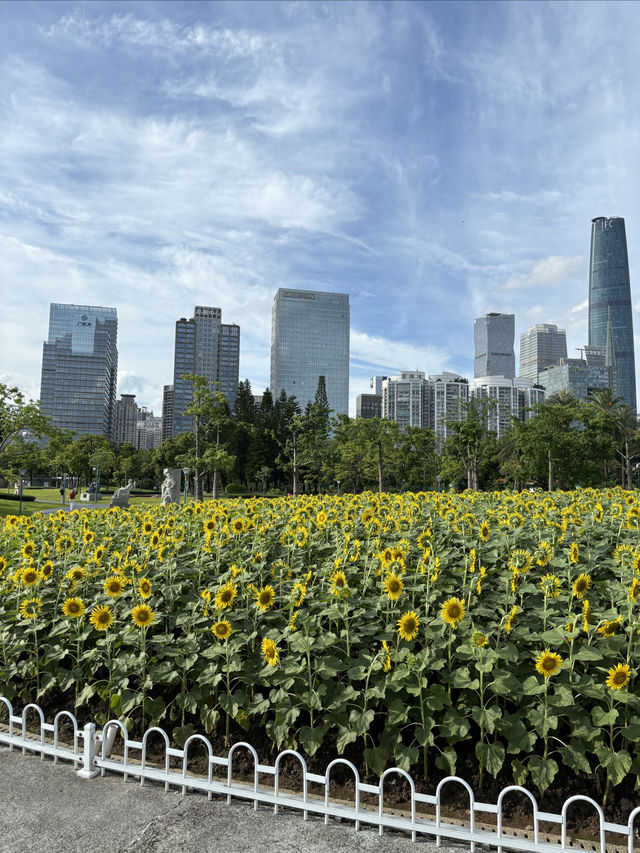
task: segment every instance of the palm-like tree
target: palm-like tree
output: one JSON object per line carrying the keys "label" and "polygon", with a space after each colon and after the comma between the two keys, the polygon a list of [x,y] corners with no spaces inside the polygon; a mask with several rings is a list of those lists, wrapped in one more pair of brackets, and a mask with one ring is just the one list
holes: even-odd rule
{"label": "palm-like tree", "polygon": [[[614,396],[611,388],[603,388],[599,389],[592,389],[587,396],[587,402],[592,404],[596,408],[597,412],[596,419],[600,428],[606,432],[613,430],[618,438],[619,434],[619,422],[622,415],[623,403],[623,398],[619,396]],[[609,482],[609,459],[605,459],[604,464],[604,480],[605,484]],[[624,486],[625,474],[625,468],[623,464],[622,469],[622,478]]]}

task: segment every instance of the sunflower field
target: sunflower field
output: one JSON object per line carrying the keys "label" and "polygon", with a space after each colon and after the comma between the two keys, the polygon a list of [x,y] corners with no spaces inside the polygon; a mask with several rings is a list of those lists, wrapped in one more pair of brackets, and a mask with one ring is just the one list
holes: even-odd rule
{"label": "sunflower field", "polygon": [[542,793],[570,777],[595,778],[606,799],[621,782],[630,791],[640,771],[640,700],[633,686],[640,654],[640,492],[584,489],[571,492],[304,496],[292,499],[228,500],[182,506],[7,517],[0,535],[0,683],[6,696],[89,714],[100,723],[117,716],[136,732],[151,724],[164,726],[179,744],[198,729],[229,741],[239,734],[265,732],[273,747],[347,755],[377,773],[394,764],[428,783],[448,773],[465,772],[481,785],[489,779],[533,785]]}

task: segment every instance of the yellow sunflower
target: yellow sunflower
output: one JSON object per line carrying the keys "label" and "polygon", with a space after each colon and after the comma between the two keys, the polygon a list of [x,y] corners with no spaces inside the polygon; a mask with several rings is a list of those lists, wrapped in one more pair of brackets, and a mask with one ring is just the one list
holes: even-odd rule
{"label": "yellow sunflower", "polygon": [[89,544],[94,541],[95,537],[95,535],[93,531],[89,530],[85,530],[84,534],[83,535],[83,541],[87,544]]}
{"label": "yellow sunflower", "polygon": [[245,523],[243,517],[237,517],[231,521],[230,525],[231,529],[234,533],[238,534],[243,532],[245,528]]}
{"label": "yellow sunflower", "polygon": [[561,583],[558,577],[553,574],[545,574],[540,581],[540,586],[546,598],[556,598],[559,596],[561,588]]}
{"label": "yellow sunflower", "polygon": [[488,541],[490,533],[490,528],[488,523],[485,521],[481,524],[480,533],[480,539],[484,542]]}
{"label": "yellow sunflower", "polygon": [[577,564],[579,560],[579,551],[578,547],[576,543],[571,543],[570,550],[570,562],[573,564]]}
{"label": "yellow sunflower", "polygon": [[110,628],[114,620],[114,616],[110,607],[106,605],[96,606],[91,612],[89,620],[96,630],[105,631]]}
{"label": "yellow sunflower", "polygon": [[261,650],[264,657],[269,666],[275,667],[279,663],[279,658],[276,644],[270,638],[264,638],[262,641]]}
{"label": "yellow sunflower", "polygon": [[70,618],[79,618],[84,613],[85,609],[84,604],[80,598],[74,597],[76,598],[67,598],[63,604],[62,609],[64,615]]}
{"label": "yellow sunflower", "polygon": [[397,629],[401,638],[407,641],[412,641],[417,634],[420,621],[418,615],[413,611],[408,611],[407,613],[403,614],[397,622]]}
{"label": "yellow sunflower", "polygon": [[226,640],[229,636],[231,632],[231,626],[229,621],[225,620],[221,620],[212,625],[211,630],[218,639],[222,640]]}
{"label": "yellow sunflower", "polygon": [[263,587],[258,591],[256,605],[260,612],[265,612],[273,606],[275,599],[275,593],[274,588],[270,585]]}
{"label": "yellow sunflower", "polygon": [[573,582],[572,591],[573,596],[581,600],[591,587],[591,579],[588,574],[583,573],[578,576],[578,578]]}
{"label": "yellow sunflower", "polygon": [[385,578],[383,584],[383,590],[391,601],[395,601],[398,600],[404,588],[403,580],[397,575],[393,573],[388,573]]}
{"label": "yellow sunflower", "polygon": [[23,584],[27,586],[32,586],[36,584],[41,580],[42,576],[40,572],[33,566],[29,566],[21,572],[20,579]]}
{"label": "yellow sunflower", "polygon": [[634,603],[637,602],[638,595],[640,594],[640,578],[634,577],[628,591],[628,596]]}
{"label": "yellow sunflower", "polygon": [[626,686],[630,677],[630,666],[627,664],[619,664],[608,670],[608,675],[606,681],[606,686],[612,690],[620,690]]}
{"label": "yellow sunflower", "polygon": [[560,670],[563,660],[559,654],[550,652],[550,650],[546,649],[536,658],[535,667],[538,672],[546,678],[548,678],[558,673]]}
{"label": "yellow sunflower", "polygon": [[613,620],[605,620],[601,626],[597,629],[599,634],[603,637],[608,638],[616,634],[621,622],[621,618],[620,616]]}
{"label": "yellow sunflower", "polygon": [[[42,566],[40,571],[44,579],[49,579],[53,572],[53,564],[51,560],[47,560]],[[1,568],[0,573],[1,575]]]}
{"label": "yellow sunflower", "polygon": [[536,564],[541,567],[546,567],[549,563],[553,556],[553,550],[550,544],[545,541],[541,541],[535,553]]}
{"label": "yellow sunflower", "polygon": [[112,597],[117,597],[123,593],[126,587],[126,582],[120,575],[112,575],[105,580],[104,585],[104,590],[107,596]]}
{"label": "yellow sunflower", "polygon": [[464,602],[456,597],[453,597],[444,602],[441,611],[441,617],[446,624],[450,625],[452,629],[456,629],[459,622],[463,619],[465,612]]}
{"label": "yellow sunflower", "polygon": [[331,595],[340,596],[344,593],[348,594],[348,586],[346,576],[344,572],[340,570],[336,570],[332,574],[329,579],[331,586]]}
{"label": "yellow sunflower", "polygon": [[4,571],[6,567],[7,563],[7,562],[5,557],[0,557],[0,576]]}
{"label": "yellow sunflower", "polygon": [[387,642],[383,640],[382,642],[383,650],[383,670],[386,672],[390,671],[391,667],[391,660],[389,648]]}
{"label": "yellow sunflower", "polygon": [[34,556],[36,548],[34,542],[28,540],[24,544],[21,550],[22,556],[26,559],[30,559]]}
{"label": "yellow sunflower", "polygon": [[471,638],[474,645],[480,648],[488,645],[488,637],[479,631],[474,631]]}
{"label": "yellow sunflower", "polygon": [[149,606],[145,604],[142,604],[135,607],[132,611],[132,620],[138,627],[145,628],[153,622],[155,618],[155,614]]}
{"label": "yellow sunflower", "polygon": [[42,608],[42,600],[36,596],[22,601],[19,608],[20,616],[24,619],[34,620],[40,612]]}
{"label": "yellow sunflower", "polygon": [[152,588],[151,583],[148,578],[144,577],[139,580],[138,585],[138,589],[140,596],[144,598],[148,598],[151,594]]}
{"label": "yellow sunflower", "polygon": [[66,578],[75,582],[80,581],[84,579],[86,575],[86,571],[83,567],[75,566],[66,573],[65,576]]}
{"label": "yellow sunflower", "polygon": [[234,599],[237,593],[237,589],[232,582],[228,582],[222,586],[215,598],[215,605],[217,609],[231,609],[233,604]]}

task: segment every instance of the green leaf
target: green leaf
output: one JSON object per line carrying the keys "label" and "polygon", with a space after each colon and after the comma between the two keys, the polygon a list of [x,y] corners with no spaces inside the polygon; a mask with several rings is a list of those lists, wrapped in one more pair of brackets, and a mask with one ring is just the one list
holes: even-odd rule
{"label": "green leaf", "polygon": [[445,713],[444,718],[440,726],[440,734],[452,743],[453,743],[466,737],[470,728],[470,724],[468,718],[461,716],[456,709],[450,709]]}
{"label": "green leaf", "polygon": [[372,770],[379,776],[383,773],[386,767],[388,759],[388,753],[380,747],[376,747],[374,748],[365,748],[363,754],[365,761]]}
{"label": "green leaf", "polygon": [[431,710],[434,711],[440,710],[451,705],[451,700],[446,690],[442,685],[434,684],[429,687],[429,691],[425,697],[425,706]]}
{"label": "green leaf", "polygon": [[497,727],[501,734],[506,738],[507,744],[507,752],[511,754],[528,753],[532,751],[537,739],[537,734],[532,730],[528,729],[520,718],[513,716],[503,718],[497,723]]}
{"label": "green leaf", "polygon": [[476,742],[475,752],[476,756],[484,768],[495,778],[501,769],[503,765],[505,757],[505,751],[502,744]]}
{"label": "green leaf", "polygon": [[536,676],[528,676],[522,685],[522,695],[535,695],[543,693],[545,688],[544,683],[539,680]]}
{"label": "green leaf", "polygon": [[446,773],[450,775],[455,775],[457,758],[455,750],[452,746],[446,746],[442,753],[436,757],[435,764]]}
{"label": "green leaf", "polygon": [[308,727],[304,726],[299,729],[298,736],[299,740],[309,756],[313,756],[322,744],[326,728],[325,726]]}
{"label": "green leaf", "polygon": [[584,749],[571,742],[565,746],[560,747],[559,752],[563,759],[563,763],[567,766],[580,771],[588,775],[592,773],[591,767],[585,755]]}
{"label": "green leaf", "polygon": [[457,688],[467,688],[473,690],[479,689],[479,681],[475,678],[471,678],[468,667],[464,666],[455,669],[451,674],[451,685]]}
{"label": "green leaf", "polygon": [[408,709],[403,700],[397,698],[392,700],[387,709],[387,725],[399,725],[407,721],[408,715]]}
{"label": "green leaf", "polygon": [[401,770],[409,771],[410,767],[418,761],[419,755],[419,750],[415,747],[410,747],[403,744],[401,740],[397,742],[394,754],[396,764]]}
{"label": "green leaf", "polygon": [[195,728],[192,724],[188,724],[183,727],[175,727],[172,732],[172,738],[179,748],[183,747],[187,740],[195,732]]}
{"label": "green leaf", "polygon": [[558,765],[554,760],[549,758],[545,759],[539,756],[534,755],[529,758],[527,768],[531,776],[533,782],[542,795],[551,784],[558,771]]}
{"label": "green leaf", "polygon": [[574,659],[579,661],[592,662],[602,660],[603,656],[602,652],[600,652],[598,648],[594,646],[587,646],[585,645],[575,654]]}
{"label": "green leaf", "polygon": [[528,773],[526,766],[522,761],[515,759],[511,763],[514,785],[525,786]]}
{"label": "green leaf", "polygon": [[358,734],[352,729],[344,727],[339,727],[339,732],[336,745],[337,751],[339,755],[342,755],[347,745],[357,740]]}
{"label": "green leaf", "polygon": [[631,757],[626,750],[622,750],[615,752],[607,747],[603,746],[596,749],[596,753],[602,767],[606,769],[608,777],[614,786],[623,781],[631,769],[632,761]]}
{"label": "green leaf", "polygon": [[471,709],[471,715],[475,722],[486,731],[490,733],[494,731],[496,722],[501,716],[501,711],[499,707],[495,705],[483,709],[477,706]]}
{"label": "green leaf", "polygon": [[353,709],[350,714],[349,720],[351,725],[358,735],[365,735],[374,719],[375,713],[371,708],[363,712],[359,709]]}
{"label": "green leaf", "polygon": [[152,725],[155,725],[160,722],[166,713],[166,705],[165,700],[161,697],[157,697],[152,699],[147,699],[145,702],[145,712],[149,715]]}
{"label": "green leaf", "polygon": [[598,727],[608,726],[614,723],[618,717],[618,711],[614,708],[609,709],[611,710],[606,711],[600,706],[597,705],[592,708],[591,714],[594,725]]}

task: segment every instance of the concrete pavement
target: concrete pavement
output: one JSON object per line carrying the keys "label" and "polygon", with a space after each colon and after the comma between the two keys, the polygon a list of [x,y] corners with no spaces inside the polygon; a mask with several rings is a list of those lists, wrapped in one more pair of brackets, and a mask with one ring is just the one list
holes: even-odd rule
{"label": "concrete pavement", "polygon": [[[417,848],[408,835],[387,831],[381,839],[376,828],[365,827],[357,833],[352,823],[332,821],[326,827],[322,818],[311,815],[305,823],[301,813],[284,810],[274,817],[272,809],[262,805],[255,812],[252,805],[235,800],[230,806],[220,799],[209,801],[202,795],[193,792],[183,798],[179,792],[148,784],[143,787],[136,781],[124,782],[121,776],[111,775],[88,780],[78,777],[70,763],[55,764],[50,760],[0,747],[0,852],[21,853],[44,850],[48,853],[122,852],[184,853],[337,853],[436,853],[436,844],[419,839]],[[458,853],[469,847],[451,847]],[[447,853],[447,847],[440,847],[438,853]]]}

